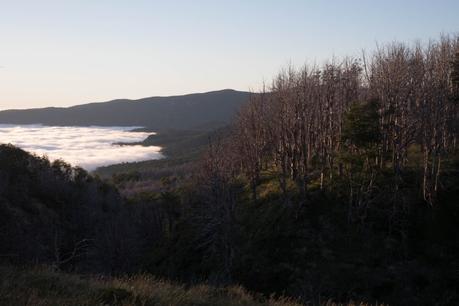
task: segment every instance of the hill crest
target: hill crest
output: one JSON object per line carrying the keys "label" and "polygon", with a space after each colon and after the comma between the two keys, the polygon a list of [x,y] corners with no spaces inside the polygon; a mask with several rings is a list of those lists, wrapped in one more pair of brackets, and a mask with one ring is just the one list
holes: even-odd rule
{"label": "hill crest", "polygon": [[224,125],[229,123],[242,105],[247,101],[250,93],[227,89],[223,90],[174,96],[159,96],[143,98],[134,100],[126,99],[118,99],[105,102],[96,102],[66,107],[52,107],[18,110],[8,110],[0,111],[0,124],[30,124],[86,126],[90,125],[111,126],[143,126],[154,129],[190,129],[206,125],[211,122],[215,126]]}

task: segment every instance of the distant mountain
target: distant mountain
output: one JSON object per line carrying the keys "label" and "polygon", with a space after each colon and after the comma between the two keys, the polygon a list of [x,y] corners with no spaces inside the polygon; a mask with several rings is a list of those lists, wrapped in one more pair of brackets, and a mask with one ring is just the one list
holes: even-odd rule
{"label": "distant mountain", "polygon": [[248,99],[250,93],[226,89],[225,90],[177,96],[161,97],[153,97],[136,100],[125,99],[99,103],[93,103],[64,108],[47,108],[20,110],[10,110],[0,111],[0,124],[31,124],[83,126],[93,125],[106,126],[142,126],[157,130],[164,129],[185,129],[214,127],[226,124],[232,119],[238,110]]}

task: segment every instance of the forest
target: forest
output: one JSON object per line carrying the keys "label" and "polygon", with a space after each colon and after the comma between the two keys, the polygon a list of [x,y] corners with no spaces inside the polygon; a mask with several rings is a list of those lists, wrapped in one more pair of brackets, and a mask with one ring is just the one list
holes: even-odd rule
{"label": "forest", "polygon": [[[16,269],[25,269],[30,274],[42,275],[44,267],[49,278],[54,279],[60,275],[98,275],[118,284],[119,289],[100,289],[95,294],[109,305],[143,305],[116,278],[142,275],[181,284],[191,292],[202,283],[224,296],[238,297],[240,305],[328,305],[352,302],[373,305],[459,305],[459,153],[457,141],[459,129],[459,37],[446,35],[426,43],[392,43],[378,46],[374,52],[364,52],[360,58],[333,59],[322,65],[288,66],[259,92],[253,92],[230,126],[211,132],[169,131],[164,138],[148,138],[143,145],[154,145],[171,140],[168,159],[105,168],[90,174],[60,160],[52,162],[9,145],[0,145],[0,266],[7,275],[19,275]],[[218,300],[168,302],[152,299],[151,305],[232,305],[228,299]],[[19,301],[7,294],[13,281],[4,281],[0,288],[0,302],[13,305]],[[54,290],[37,281],[32,286],[34,299]],[[72,278],[73,286],[83,286]]]}

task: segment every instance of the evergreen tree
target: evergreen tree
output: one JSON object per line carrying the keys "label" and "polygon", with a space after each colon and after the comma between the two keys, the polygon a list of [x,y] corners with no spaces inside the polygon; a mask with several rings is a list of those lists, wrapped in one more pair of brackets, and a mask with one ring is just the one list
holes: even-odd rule
{"label": "evergreen tree", "polygon": [[343,140],[358,148],[368,149],[379,143],[380,139],[379,115],[378,111],[379,105],[378,100],[374,99],[364,103],[355,103],[345,115],[343,126]]}

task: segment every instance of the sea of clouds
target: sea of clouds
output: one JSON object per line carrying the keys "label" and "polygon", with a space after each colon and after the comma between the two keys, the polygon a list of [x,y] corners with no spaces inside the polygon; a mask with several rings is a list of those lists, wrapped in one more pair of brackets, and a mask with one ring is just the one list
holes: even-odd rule
{"label": "sea of clouds", "polygon": [[9,143],[28,151],[40,155],[45,155],[52,160],[58,159],[62,159],[75,166],[79,166],[90,171],[100,166],[126,162],[149,160],[162,158],[159,147],[152,146],[146,147],[139,145],[117,145],[114,143],[131,143],[140,142],[153,133],[137,132],[130,131],[135,127],[59,127],[36,125],[4,125],[0,124],[0,143]]}

